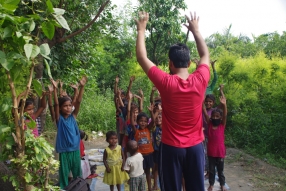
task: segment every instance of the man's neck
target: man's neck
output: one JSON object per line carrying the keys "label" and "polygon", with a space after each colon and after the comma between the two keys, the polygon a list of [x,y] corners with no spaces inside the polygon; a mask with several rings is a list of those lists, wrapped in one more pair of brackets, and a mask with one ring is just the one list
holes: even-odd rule
{"label": "man's neck", "polygon": [[175,74],[181,78],[181,79],[185,80],[189,77],[189,73],[187,68],[177,68],[175,72]]}

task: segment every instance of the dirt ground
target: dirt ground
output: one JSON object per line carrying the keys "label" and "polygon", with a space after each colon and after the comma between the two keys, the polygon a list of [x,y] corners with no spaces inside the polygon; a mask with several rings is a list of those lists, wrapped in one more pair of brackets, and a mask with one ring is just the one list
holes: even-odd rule
{"label": "dirt ground", "polygon": [[[243,152],[237,149],[231,148],[227,148],[227,155],[225,161],[225,171],[226,182],[230,188],[230,190],[237,191],[286,191],[286,170],[280,169],[270,165]],[[106,148],[107,144],[104,137],[99,137],[85,142],[84,141],[86,149],[99,148]]]}

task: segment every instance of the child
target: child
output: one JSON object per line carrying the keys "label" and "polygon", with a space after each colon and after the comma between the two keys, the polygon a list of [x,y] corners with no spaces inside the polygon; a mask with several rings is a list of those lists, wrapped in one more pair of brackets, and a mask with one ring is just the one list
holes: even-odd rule
{"label": "child", "polygon": [[[146,175],[147,183],[148,187],[148,191],[151,191],[151,183],[150,168],[152,168],[154,164],[153,159],[153,153],[154,151],[152,143],[151,134],[150,130],[154,125],[154,118],[156,118],[153,113],[153,106],[152,104],[150,108],[148,108],[152,116],[152,120],[148,125],[148,116],[144,113],[139,113],[137,117],[137,126],[139,126],[139,128],[137,128],[132,117],[131,122],[132,129],[134,133],[134,137],[135,141],[137,141],[139,147],[138,151],[142,154],[144,159],[143,164],[144,171]],[[132,98],[132,94],[130,93],[129,95],[131,99]]]}
{"label": "child", "polygon": [[127,149],[131,156],[127,158],[124,168],[129,174],[130,178],[129,185],[129,190],[132,191],[146,191],[146,178],[144,174],[143,165],[143,157],[141,153],[138,153],[138,146],[136,141],[132,140],[129,140],[127,144]]}
{"label": "child", "polygon": [[85,151],[84,153],[85,147],[83,141],[83,140],[87,141],[88,137],[84,131],[80,130],[80,156],[82,159],[85,155]]}
{"label": "child", "polygon": [[[153,171],[154,183],[153,190],[158,190],[158,172],[159,154],[159,150],[161,142],[162,132],[162,112],[161,114],[162,109],[160,104],[158,104],[158,106],[153,110],[156,112],[158,112],[157,116],[155,120],[155,122],[156,126],[152,134],[153,134],[153,143],[154,151],[153,156],[154,166]],[[157,108],[159,109],[156,109]]]}
{"label": "child", "polygon": [[[204,143],[205,155],[205,170],[206,172],[205,179],[207,179],[209,175],[209,173],[208,166],[209,168],[208,159],[207,151],[208,137],[208,124],[206,120],[204,114],[203,116],[203,128],[205,139],[203,143]],[[212,111],[216,109],[216,106],[214,109],[213,107],[215,103],[215,96],[212,94],[207,94],[205,98],[204,104],[208,115],[210,118],[211,116]],[[224,87],[223,84],[220,84],[220,94],[223,98],[224,97],[223,88]],[[222,106],[220,105],[217,107],[219,108]]]}
{"label": "child", "polygon": [[[46,107],[46,93],[43,93],[41,100],[41,103],[36,112],[34,109],[35,109],[34,102],[35,101],[31,98],[26,99],[26,101],[24,107],[24,113],[26,113],[29,115],[25,117],[25,123],[28,123],[31,119],[35,121],[41,114]],[[25,93],[25,91],[18,96],[19,109],[21,107],[23,100],[20,100],[23,95],[24,97]],[[38,128],[36,127],[32,129],[32,133],[33,133],[35,137],[39,137]],[[25,124],[25,129],[27,129],[27,127]]]}
{"label": "child", "polygon": [[72,172],[73,178],[75,178],[82,175],[81,167],[80,148],[80,135],[78,127],[76,120],[79,110],[83,95],[85,85],[87,81],[87,77],[83,77],[80,81],[80,89],[79,94],[74,106],[75,108],[72,113],[72,101],[69,97],[65,96],[58,98],[57,91],[58,86],[58,82],[51,80],[54,87],[54,102],[55,118],[57,125],[56,150],[59,155],[60,166],[59,171],[59,176],[60,188],[63,189],[68,185],[68,176],[70,171]]}
{"label": "child", "polygon": [[207,146],[209,163],[209,181],[210,187],[209,185],[208,191],[212,191],[215,180],[215,168],[217,168],[219,180],[221,188],[222,191],[226,191],[225,182],[225,177],[223,173],[224,165],[224,160],[226,152],[225,146],[224,143],[224,132],[226,123],[227,111],[226,101],[225,97],[221,96],[220,99],[223,108],[223,112],[221,109],[214,109],[211,114],[211,118],[210,119],[205,108],[203,109],[205,117],[208,123],[208,142]]}
{"label": "child", "polygon": [[114,185],[116,185],[118,191],[122,190],[121,189],[120,185],[122,184],[129,179],[129,178],[128,174],[124,171],[125,158],[121,149],[121,145],[117,145],[118,140],[116,132],[112,131],[110,131],[106,133],[106,140],[109,144],[107,148],[104,151],[103,161],[106,168],[106,170],[104,174],[103,182],[106,184],[110,185],[110,190],[113,191],[114,189]]}

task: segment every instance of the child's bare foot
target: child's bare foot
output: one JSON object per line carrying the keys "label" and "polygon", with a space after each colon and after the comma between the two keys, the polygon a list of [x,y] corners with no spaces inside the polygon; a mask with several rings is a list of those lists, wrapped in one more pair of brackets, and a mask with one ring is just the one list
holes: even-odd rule
{"label": "child's bare foot", "polygon": [[212,191],[213,190],[213,186],[209,186],[207,191]]}
{"label": "child's bare foot", "polygon": [[158,186],[156,186],[154,185],[152,189],[153,190],[159,190]]}
{"label": "child's bare foot", "polygon": [[226,187],[225,186],[221,186],[221,191],[227,191]]}

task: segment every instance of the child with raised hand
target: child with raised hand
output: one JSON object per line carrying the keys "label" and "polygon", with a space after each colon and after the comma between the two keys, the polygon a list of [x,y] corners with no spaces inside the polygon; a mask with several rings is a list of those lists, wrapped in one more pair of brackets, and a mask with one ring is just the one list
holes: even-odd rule
{"label": "child with raised hand", "polygon": [[[153,153],[154,151],[152,143],[151,134],[151,130],[154,126],[154,120],[156,117],[153,113],[153,105],[152,105],[148,108],[152,116],[152,120],[148,125],[148,116],[144,113],[139,113],[136,120],[138,128],[136,126],[134,122],[134,119],[131,119],[131,123],[132,129],[134,133],[134,137],[135,141],[137,141],[139,147],[138,151],[142,154],[144,159],[143,164],[144,171],[146,175],[147,183],[148,187],[148,191],[151,191],[151,182],[150,167],[151,169],[154,165],[153,158]],[[132,94],[130,93],[129,95],[131,99],[132,98]]]}
{"label": "child with raised hand", "polygon": [[129,156],[126,161],[124,166],[124,170],[129,173],[130,178],[129,185],[129,190],[132,191],[146,191],[146,177],[144,173],[143,165],[143,161],[144,159],[141,153],[138,152],[138,145],[136,141],[132,140],[129,140],[127,144],[127,150],[130,154],[130,158]]}
{"label": "child with raised hand", "polygon": [[106,133],[106,140],[109,144],[107,148],[104,151],[103,161],[106,168],[106,170],[104,174],[103,182],[106,184],[110,185],[110,190],[113,191],[114,189],[114,185],[116,185],[118,191],[122,190],[121,189],[120,185],[122,184],[129,179],[129,178],[128,174],[124,171],[125,158],[122,151],[121,146],[117,144],[118,140],[117,135],[115,131],[110,131]]}
{"label": "child with raised hand", "polygon": [[56,150],[57,153],[59,153],[60,168],[59,169],[59,176],[60,188],[63,189],[68,185],[68,180],[69,172],[71,171],[74,178],[82,176],[81,168],[80,153],[80,134],[78,126],[76,120],[79,110],[83,95],[85,85],[87,81],[87,77],[83,77],[80,81],[80,89],[78,97],[74,105],[75,109],[72,112],[72,102],[71,97],[65,96],[58,98],[57,92],[58,90],[58,82],[51,80],[54,87],[54,102],[55,118],[57,125]]}
{"label": "child with raised hand", "polygon": [[[47,93],[43,93],[40,101],[40,105],[37,110],[35,112],[34,99],[30,98],[26,99],[24,107],[24,113],[27,113],[28,116],[25,116],[25,123],[27,123],[31,121],[29,120],[34,120],[35,121],[41,114],[46,107],[46,97]],[[26,93],[26,91],[23,91],[18,97],[19,108],[22,106],[23,102],[23,100],[21,100],[21,96],[22,98]],[[37,125],[36,127],[32,129],[32,132],[36,138],[37,137],[39,136]],[[24,126],[25,130],[27,129],[27,125]]]}
{"label": "child with raised hand", "polygon": [[211,114],[211,118],[209,118],[209,117],[205,108],[205,106],[203,109],[205,117],[208,123],[208,141],[207,148],[208,152],[209,168],[209,181],[210,187],[209,185],[208,191],[212,191],[215,180],[215,168],[217,168],[218,175],[221,188],[222,191],[226,191],[227,190],[225,186],[225,177],[223,172],[224,168],[224,159],[226,154],[226,150],[224,142],[225,139],[224,134],[226,124],[227,112],[226,98],[222,96],[220,98],[220,102],[222,106],[223,110],[217,108],[213,110]]}

